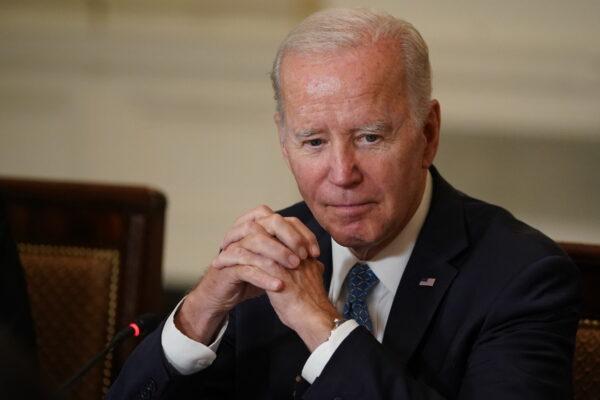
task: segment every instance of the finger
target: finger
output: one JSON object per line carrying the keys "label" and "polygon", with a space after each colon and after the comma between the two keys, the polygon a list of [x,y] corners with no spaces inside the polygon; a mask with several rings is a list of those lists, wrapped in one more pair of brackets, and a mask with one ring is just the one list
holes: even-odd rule
{"label": "finger", "polygon": [[292,224],[298,232],[303,235],[308,244],[309,251],[311,256],[315,258],[320,255],[320,251],[317,239],[313,232],[303,223],[299,219],[295,217],[285,217],[286,221]]}
{"label": "finger", "polygon": [[274,260],[252,252],[240,246],[230,246],[228,249],[223,251],[211,264],[214,268],[219,269],[240,265],[247,265],[256,267],[276,277],[280,272],[281,266]]}
{"label": "finger", "polygon": [[245,213],[236,219],[234,226],[240,225],[250,221],[254,221],[260,218],[264,218],[270,215],[274,214],[274,211],[269,207],[265,205],[261,205]]}
{"label": "finger", "polygon": [[282,266],[289,268],[296,268],[300,263],[300,258],[286,246],[276,239],[271,236],[267,236],[260,234],[252,234],[247,236],[236,244],[252,252],[273,260]]}
{"label": "finger", "polygon": [[246,265],[241,265],[230,268],[235,277],[240,281],[246,282],[258,288],[268,291],[278,291],[284,288],[283,281],[270,275],[258,268]]}
{"label": "finger", "polygon": [[251,234],[263,234],[268,237],[269,233],[260,225],[253,221],[246,221],[245,223],[234,225],[234,227],[228,231],[223,240],[220,247],[222,249],[226,249],[229,245],[238,241]]}
{"label": "finger", "polygon": [[303,260],[308,257],[308,250],[311,245],[310,241],[299,231],[296,229],[295,224],[291,223],[279,214],[273,214],[271,216],[257,220],[256,223],[261,225],[268,233],[274,236]]}

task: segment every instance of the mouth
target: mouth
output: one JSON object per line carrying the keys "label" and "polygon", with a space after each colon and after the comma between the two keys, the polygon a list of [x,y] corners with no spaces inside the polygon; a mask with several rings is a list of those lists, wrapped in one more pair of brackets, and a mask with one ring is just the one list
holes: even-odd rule
{"label": "mouth", "polygon": [[363,202],[359,203],[338,203],[328,204],[325,206],[335,213],[340,216],[347,217],[356,217],[361,215],[371,210],[375,203],[369,202]]}

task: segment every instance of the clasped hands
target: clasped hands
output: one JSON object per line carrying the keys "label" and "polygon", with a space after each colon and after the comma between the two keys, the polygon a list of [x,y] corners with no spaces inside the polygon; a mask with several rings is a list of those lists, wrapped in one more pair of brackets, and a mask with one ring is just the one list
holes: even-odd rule
{"label": "clasped hands", "polygon": [[311,352],[328,338],[334,319],[340,316],[329,300],[323,284],[323,266],[316,258],[320,253],[315,235],[296,217],[282,217],[263,205],[250,211],[238,218],[223,240],[220,253],[212,262],[207,271],[197,285],[188,295],[175,316],[175,325],[187,336],[204,344],[210,344],[230,309],[243,301],[266,293],[280,320],[299,335]]}

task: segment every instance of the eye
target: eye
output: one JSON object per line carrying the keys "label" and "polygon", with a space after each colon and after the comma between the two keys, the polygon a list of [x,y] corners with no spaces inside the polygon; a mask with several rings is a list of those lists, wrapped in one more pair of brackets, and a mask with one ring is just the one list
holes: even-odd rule
{"label": "eye", "polygon": [[323,144],[323,140],[318,138],[314,138],[316,139],[312,139],[308,141],[307,140],[307,144],[312,147],[318,147],[322,145]]}
{"label": "eye", "polygon": [[358,137],[358,141],[363,144],[368,144],[377,143],[381,141],[381,135],[375,134],[364,134]]}

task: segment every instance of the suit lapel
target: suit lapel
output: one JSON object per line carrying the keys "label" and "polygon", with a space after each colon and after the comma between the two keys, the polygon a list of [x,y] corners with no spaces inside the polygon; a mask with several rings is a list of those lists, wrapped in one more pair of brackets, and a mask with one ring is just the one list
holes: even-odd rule
{"label": "suit lapel", "polygon": [[450,261],[468,245],[460,196],[432,167],[431,171],[433,178],[433,195],[428,215],[420,233],[394,299],[384,334],[383,343],[397,355],[403,365],[407,364],[422,338],[441,300],[457,273],[456,269]]}
{"label": "suit lapel", "polygon": [[[391,309],[383,339],[383,344],[392,350],[394,354],[398,355],[403,365],[407,364],[425,331],[440,301],[457,273],[456,269],[448,263],[441,262],[433,256],[422,254],[417,257],[413,252],[413,256],[407,267],[400,283]],[[418,285],[423,279],[435,278],[435,284],[431,287]]]}

